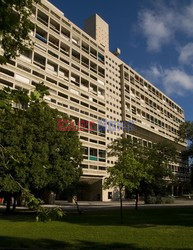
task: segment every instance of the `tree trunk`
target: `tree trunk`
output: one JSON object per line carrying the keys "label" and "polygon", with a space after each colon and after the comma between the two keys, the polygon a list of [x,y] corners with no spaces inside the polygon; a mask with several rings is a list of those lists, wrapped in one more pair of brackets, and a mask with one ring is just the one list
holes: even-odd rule
{"label": "tree trunk", "polygon": [[138,190],[136,190],[136,195],[135,206],[135,210],[138,210],[138,206],[139,196]]}
{"label": "tree trunk", "polygon": [[77,208],[77,212],[80,214],[82,214],[82,212],[79,207],[78,200],[77,196],[73,196],[73,200],[74,200]]}
{"label": "tree trunk", "polygon": [[14,194],[13,206],[12,211],[15,212],[16,208],[17,194]]}
{"label": "tree trunk", "polygon": [[10,213],[11,201],[11,195],[9,192],[6,196],[6,202],[7,200],[6,209],[6,213],[9,214]]}
{"label": "tree trunk", "polygon": [[120,211],[121,221],[121,225],[123,222],[123,212],[122,199],[122,187],[118,189],[120,189]]}
{"label": "tree trunk", "polygon": [[17,207],[21,207],[23,205],[22,202],[22,194],[20,190],[17,196]]}
{"label": "tree trunk", "polygon": [[45,203],[46,204],[55,204],[55,196],[54,192],[53,192],[49,190],[45,190],[43,194],[43,200]]}

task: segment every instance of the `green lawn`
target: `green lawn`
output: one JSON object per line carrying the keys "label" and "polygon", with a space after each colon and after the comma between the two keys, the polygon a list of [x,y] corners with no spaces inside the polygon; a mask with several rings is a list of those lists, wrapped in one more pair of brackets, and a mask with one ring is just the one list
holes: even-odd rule
{"label": "green lawn", "polygon": [[0,249],[10,248],[11,249],[17,248],[18,249],[26,248],[39,249],[94,249],[153,249],[193,249],[193,207],[173,208],[142,208],[136,211],[130,209],[124,210],[124,224],[120,226],[119,219],[119,210],[88,212],[82,215],[72,214],[67,214],[62,221],[44,223],[42,222],[35,222],[34,215],[22,215],[0,216]]}

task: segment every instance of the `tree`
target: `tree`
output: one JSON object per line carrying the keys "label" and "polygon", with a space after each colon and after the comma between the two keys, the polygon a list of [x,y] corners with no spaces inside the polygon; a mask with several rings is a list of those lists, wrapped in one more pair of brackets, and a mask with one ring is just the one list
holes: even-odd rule
{"label": "tree", "polygon": [[121,224],[123,219],[122,204],[123,195],[122,194],[124,187],[131,191],[138,188],[142,179],[149,180],[150,182],[151,176],[149,175],[149,171],[151,167],[146,160],[145,154],[141,150],[141,156],[139,156],[140,149],[143,150],[143,147],[136,147],[140,145],[135,145],[128,139],[116,139],[109,147],[110,151],[108,156],[117,156],[118,159],[114,166],[108,168],[108,172],[109,176],[105,179],[104,188],[119,187],[120,201]]}
{"label": "tree", "polygon": [[[77,131],[68,131],[62,132],[57,130],[57,119],[61,118],[69,120],[67,116],[57,110],[52,109],[44,101],[44,95],[48,93],[47,88],[42,84],[36,86],[36,89],[29,95],[24,90],[12,90],[8,88],[0,91],[0,95],[2,99],[0,103],[0,146],[1,151],[0,160],[0,190],[6,192],[9,202],[12,195],[21,191],[21,186],[34,191],[42,189],[48,189],[56,192],[62,190],[80,177],[81,171],[79,165],[82,159],[82,148],[79,140]],[[14,102],[15,108],[12,107]]]}
{"label": "tree", "polygon": [[80,209],[78,201],[79,199],[79,195],[81,195],[82,191],[84,191],[88,190],[89,186],[90,185],[86,182],[81,180],[76,180],[65,190],[68,194],[68,199],[71,201],[75,202],[77,208],[77,212],[80,214],[82,214],[82,210]]}
{"label": "tree", "polygon": [[0,55],[0,64],[5,63],[12,58],[14,58],[27,49],[31,48],[32,44],[29,34],[34,28],[34,24],[30,20],[31,11],[33,2],[41,2],[38,0],[8,0],[10,1],[1,0],[0,3],[0,45],[3,50],[3,55]]}
{"label": "tree", "polygon": [[183,142],[183,141],[187,140],[189,145],[188,146],[185,152],[185,156],[188,157],[193,158],[193,122],[189,121],[185,121],[187,122],[181,124],[180,127],[179,132],[178,136],[179,134],[179,140]]}
{"label": "tree", "polygon": [[178,140],[182,141],[183,143],[186,139],[188,143],[188,145],[186,149],[182,154],[183,159],[188,161],[189,159],[189,163],[191,168],[191,185],[193,189],[193,173],[192,169],[193,163],[193,122],[191,121],[185,121],[187,122],[183,123],[180,125],[179,134],[178,133],[179,137]]}
{"label": "tree", "polygon": [[166,140],[164,140],[157,143],[152,145],[153,146],[149,149],[148,158],[149,163],[152,167],[151,171],[150,173],[152,177],[152,179],[151,183],[146,183],[144,180],[141,184],[141,189],[143,192],[145,196],[145,200],[147,200],[147,196],[152,194],[161,196],[166,194],[166,189],[168,181],[166,178],[169,178],[171,182],[174,177],[173,176],[171,170],[167,168],[167,165],[171,162],[176,162],[177,160],[177,152],[175,147],[174,144]]}

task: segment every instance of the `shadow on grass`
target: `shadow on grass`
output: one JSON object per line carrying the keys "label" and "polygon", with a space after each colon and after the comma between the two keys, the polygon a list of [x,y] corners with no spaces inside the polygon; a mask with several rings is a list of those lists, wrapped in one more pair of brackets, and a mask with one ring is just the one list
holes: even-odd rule
{"label": "shadow on grass", "polygon": [[[106,211],[108,210],[103,210],[86,212],[81,215],[72,213],[74,214],[67,213],[59,223],[66,222],[72,224],[82,225],[87,226],[120,226],[120,225],[133,227],[137,228],[141,228],[161,226],[178,226],[193,227],[193,207],[168,207],[166,208],[144,208],[146,209],[141,208],[137,211],[129,209],[123,209],[123,224],[120,223],[120,211],[117,209]],[[22,213],[18,213],[13,215],[4,215],[0,216],[0,220],[8,220],[15,223],[23,221],[28,222],[35,222],[35,214]]]}
{"label": "shadow on grass", "polygon": [[[128,209],[123,209],[123,225],[127,225],[133,227],[137,227],[142,228],[146,227],[163,226],[178,226],[193,227],[193,207],[185,207],[181,208],[175,207],[169,207],[167,208],[146,208],[144,209],[142,208],[137,211]],[[67,215],[63,220],[69,223],[89,225],[100,226],[105,225],[109,225],[113,226],[120,225],[120,214],[119,210],[111,210],[109,211],[99,211],[91,212],[84,214],[80,216],[76,215]]]}
{"label": "shadow on grass", "polygon": [[[8,237],[4,237],[0,236],[0,249],[8,250],[21,249],[19,250],[26,249],[32,249],[36,250],[45,249],[78,249],[82,250],[87,249],[112,249],[116,250],[127,249],[138,250],[142,249],[147,250],[157,250],[162,249],[164,248],[143,248],[138,247],[134,244],[115,243],[107,244],[102,244],[97,242],[89,241],[77,241],[73,244],[67,243],[62,241],[47,239],[34,239],[36,240],[26,238]],[[164,249],[168,250],[175,249],[173,248],[165,248]],[[191,248],[184,248],[184,250],[188,250]]]}

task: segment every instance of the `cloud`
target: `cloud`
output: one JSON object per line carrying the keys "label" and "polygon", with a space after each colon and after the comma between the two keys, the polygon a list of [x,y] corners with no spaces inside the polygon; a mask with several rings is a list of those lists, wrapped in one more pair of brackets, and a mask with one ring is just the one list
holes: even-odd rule
{"label": "cloud", "polygon": [[138,17],[138,22],[139,32],[141,32],[146,39],[147,45],[147,49],[150,51],[159,51],[165,45],[170,43],[174,41],[176,33],[183,33],[189,37],[193,37],[193,31],[192,27],[193,19],[193,1],[189,4],[185,6],[182,4],[178,6],[174,5],[172,0],[172,5],[169,3],[165,4],[164,0],[161,4],[155,4],[152,9],[143,9],[139,12]]}
{"label": "cloud", "polygon": [[184,7],[182,6],[181,5],[182,12],[179,17],[181,25],[179,26],[179,30],[180,29],[185,32],[188,36],[192,37],[193,35],[192,22],[193,24],[193,2],[191,1],[192,2],[188,5]]}
{"label": "cloud", "polygon": [[189,43],[187,44],[183,47],[180,49],[179,54],[180,52],[179,57],[179,62],[185,64],[192,64],[193,62],[193,43]]}
{"label": "cloud", "polygon": [[193,75],[187,74],[184,70],[176,68],[166,69],[164,69],[160,66],[154,66],[156,65],[152,66],[147,70],[142,71],[146,78],[147,77],[152,83],[156,83],[158,85],[162,85],[166,93],[166,94],[170,95],[170,96],[175,94],[176,95],[182,96],[186,95],[187,92],[192,91],[193,93]]}
{"label": "cloud", "polygon": [[164,73],[162,81],[163,84],[167,94],[169,95],[176,94],[182,96],[183,96],[187,93],[185,92],[193,91],[193,75],[190,75],[185,72],[185,71],[179,69],[175,69],[168,69],[164,70]]}
{"label": "cloud", "polygon": [[153,65],[149,68],[150,69],[144,70],[141,71],[143,75],[145,75],[150,81],[154,81],[155,79],[155,81],[161,77],[162,75],[162,70],[161,66]]}
{"label": "cloud", "polygon": [[160,16],[156,16],[154,12],[150,11],[144,11],[140,13],[139,18],[140,28],[147,40],[147,44],[148,50],[157,51],[159,50],[162,45],[169,42],[172,37],[172,32],[167,25],[167,23],[164,18],[163,18]]}

